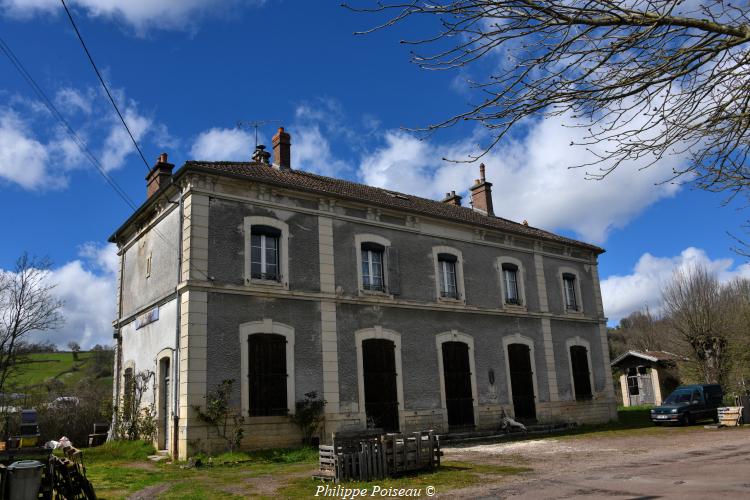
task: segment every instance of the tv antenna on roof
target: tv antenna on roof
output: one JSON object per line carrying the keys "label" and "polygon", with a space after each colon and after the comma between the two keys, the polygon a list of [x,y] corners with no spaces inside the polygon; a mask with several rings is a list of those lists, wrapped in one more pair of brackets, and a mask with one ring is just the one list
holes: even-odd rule
{"label": "tv antenna on roof", "polygon": [[245,121],[237,121],[237,128],[253,128],[255,137],[255,144],[256,150],[258,145],[258,129],[262,126],[271,123],[278,123],[282,120],[271,119],[267,120]]}

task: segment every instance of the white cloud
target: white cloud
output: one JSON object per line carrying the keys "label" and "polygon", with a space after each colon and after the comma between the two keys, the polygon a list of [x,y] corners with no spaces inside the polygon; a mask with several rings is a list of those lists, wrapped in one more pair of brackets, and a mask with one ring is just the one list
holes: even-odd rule
{"label": "white cloud", "polygon": [[[107,137],[104,142],[102,154],[100,160],[102,165],[106,171],[117,169],[123,166],[127,156],[132,153],[137,153],[130,137],[127,131],[116,116],[112,118],[112,124]],[[141,140],[147,132],[149,132],[152,126],[152,120],[138,113],[137,108],[133,105],[126,107],[124,114],[124,118],[135,140],[140,144]]]}
{"label": "white cloud", "polygon": [[[581,238],[594,243],[603,243],[612,229],[623,227],[650,205],[663,198],[673,196],[680,188],[674,184],[657,184],[669,176],[673,168],[679,165],[681,157],[668,157],[649,169],[638,170],[646,164],[635,162],[621,166],[602,181],[585,180],[585,170],[566,167],[591,162],[595,156],[584,148],[570,146],[571,141],[581,139],[586,132],[562,126],[563,117],[528,122],[526,135],[520,140],[506,139],[481,159],[487,168],[487,180],[493,183],[493,202],[496,215],[518,221],[527,220],[533,226],[554,230],[567,229],[573,231]],[[478,151],[476,143],[487,140],[484,130],[464,140],[450,144],[439,144],[421,141],[412,135],[401,131],[387,131],[384,136],[385,145],[363,156],[359,171],[360,178],[366,183],[437,199],[453,189],[468,196],[468,189],[478,176],[477,162],[467,163],[445,162],[443,158],[465,160]],[[608,144],[599,144],[592,147],[601,152]]]}
{"label": "white cloud", "polygon": [[50,177],[47,165],[49,158],[47,147],[33,137],[27,124],[14,112],[0,110],[0,178],[17,184],[25,189],[32,190],[55,187],[59,187],[62,181],[58,178]]}
{"label": "white cloud", "polygon": [[728,258],[712,260],[703,249],[688,247],[677,256],[669,257],[659,257],[646,253],[640,257],[631,274],[609,276],[601,282],[601,286],[605,312],[611,322],[615,323],[632,312],[641,310],[646,306],[658,313],[661,309],[661,291],[676,271],[689,269],[699,265],[703,266],[716,275],[722,283],[737,277],[750,278],[750,264],[734,265],[734,261]]}
{"label": "white cloud", "polygon": [[79,258],[51,270],[46,275],[47,284],[55,285],[51,292],[53,297],[63,302],[62,310],[63,324],[58,330],[43,333],[39,332],[30,334],[29,341],[48,341],[58,346],[64,346],[71,341],[76,341],[86,350],[97,344],[109,345],[112,341],[112,321],[116,315],[115,303],[116,299],[116,276],[118,261],[116,246],[111,244],[101,245],[87,242],[79,251]]}
{"label": "white cloud", "polygon": [[[201,17],[207,15],[217,16],[231,11],[233,7],[248,4],[255,6],[262,5],[266,0],[126,0],[68,0],[69,7],[83,9],[89,17],[123,21],[133,27],[138,34],[145,34],[147,29],[174,29],[179,30],[192,29]],[[58,0],[0,0],[0,10],[10,17],[28,19],[37,16],[60,12],[61,6]]]}
{"label": "white cloud", "polygon": [[295,134],[292,138],[292,146],[291,150],[292,158],[292,167],[298,168],[328,176],[335,176],[346,170],[346,164],[333,156],[329,142],[322,132],[320,126],[316,124],[310,124],[308,125],[300,125],[295,127]]}
{"label": "white cloud", "polygon": [[[61,125],[57,124],[46,108],[40,102],[12,96],[7,107],[0,107],[0,179],[16,184],[27,190],[40,190],[67,188],[70,171],[92,167],[78,145]],[[128,158],[136,152],[129,135],[107,101],[92,87],[82,90],[64,87],[55,94],[56,105],[81,140],[92,151],[98,151],[98,157],[104,169],[108,171],[122,167]],[[174,147],[177,141],[171,137],[165,125],[141,114],[135,101],[127,99],[123,91],[115,90],[116,98],[123,106],[125,120],[142,149],[146,151],[147,143],[170,147]]]}
{"label": "white cloud", "polygon": [[[254,149],[255,142],[254,135],[252,132],[236,128],[229,129],[215,127],[200,133],[194,142],[190,152],[192,158],[197,160],[220,161],[249,161]],[[263,142],[259,138],[259,143]]]}

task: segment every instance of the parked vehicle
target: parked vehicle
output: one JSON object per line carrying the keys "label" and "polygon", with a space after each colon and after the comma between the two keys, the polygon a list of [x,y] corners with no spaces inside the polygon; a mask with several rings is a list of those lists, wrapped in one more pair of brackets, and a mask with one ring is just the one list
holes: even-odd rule
{"label": "parked vehicle", "polygon": [[668,422],[684,425],[692,424],[699,420],[711,420],[718,422],[717,408],[723,405],[723,390],[719,384],[700,384],[698,385],[688,385],[680,386],[676,389],[658,406],[651,410],[651,420],[657,425]]}

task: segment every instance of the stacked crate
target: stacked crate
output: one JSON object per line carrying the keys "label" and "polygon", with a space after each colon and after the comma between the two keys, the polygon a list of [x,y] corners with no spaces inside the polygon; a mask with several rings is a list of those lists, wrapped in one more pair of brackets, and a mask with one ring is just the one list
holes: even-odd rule
{"label": "stacked crate", "polygon": [[724,407],[718,408],[718,416],[720,425],[725,426],[731,427],[740,425],[742,422],[743,406],[736,406],[734,407]]}

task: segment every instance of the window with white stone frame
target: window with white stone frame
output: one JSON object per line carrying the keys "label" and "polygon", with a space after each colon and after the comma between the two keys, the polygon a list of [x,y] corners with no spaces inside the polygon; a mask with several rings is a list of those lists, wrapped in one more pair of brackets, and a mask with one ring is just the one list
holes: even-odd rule
{"label": "window with white stone frame", "polygon": [[497,259],[497,269],[499,273],[499,277],[502,296],[501,300],[503,307],[512,308],[525,308],[526,301],[525,292],[525,271],[522,263],[519,259],[508,256],[502,256]]}
{"label": "window with white stone frame", "polygon": [[437,246],[432,249],[434,264],[434,268],[436,289],[436,293],[438,301],[457,302],[455,301],[465,302],[464,280],[462,262],[463,260],[461,251],[452,247],[444,246]]}
{"label": "window with white stone frame", "polygon": [[398,256],[388,239],[375,234],[357,234],[355,238],[355,248],[357,260],[357,280],[358,290],[360,294],[390,295],[399,293],[399,283],[397,270],[398,266]]}
{"label": "window with white stone frame", "polygon": [[245,250],[244,279],[247,285],[256,284],[288,287],[288,228],[287,224],[279,220],[268,217],[256,216],[250,216],[244,218]]}

